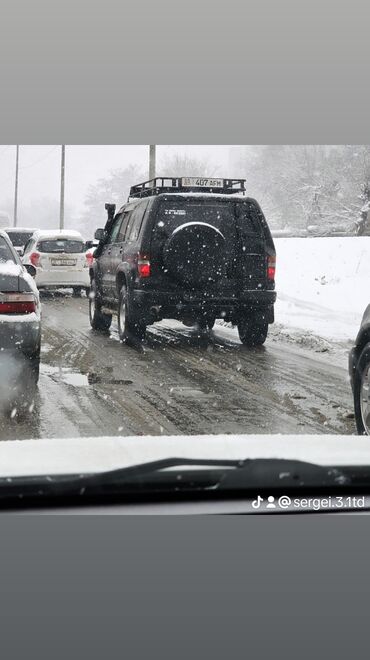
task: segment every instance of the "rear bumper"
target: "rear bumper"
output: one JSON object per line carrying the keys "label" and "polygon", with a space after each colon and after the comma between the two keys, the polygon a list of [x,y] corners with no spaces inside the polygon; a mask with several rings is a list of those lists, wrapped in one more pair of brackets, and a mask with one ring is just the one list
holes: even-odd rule
{"label": "rear bumper", "polygon": [[39,289],[46,288],[72,287],[75,286],[88,287],[90,284],[89,269],[85,268],[80,270],[63,271],[55,270],[54,271],[37,268],[37,271],[35,279],[36,284]]}
{"label": "rear bumper", "polygon": [[2,351],[19,351],[28,356],[31,356],[38,352],[41,340],[41,324],[40,317],[36,313],[27,315],[3,315],[0,318],[0,357]]}
{"label": "rear bumper", "polygon": [[268,322],[273,322],[273,306],[276,300],[277,291],[248,291],[237,297],[217,297],[203,293],[189,292],[183,292],[179,294],[171,292],[156,292],[134,289],[133,293],[134,301],[144,313],[155,314],[162,318],[173,318],[196,314],[207,314],[219,317],[228,317],[241,311],[259,313],[267,313]]}

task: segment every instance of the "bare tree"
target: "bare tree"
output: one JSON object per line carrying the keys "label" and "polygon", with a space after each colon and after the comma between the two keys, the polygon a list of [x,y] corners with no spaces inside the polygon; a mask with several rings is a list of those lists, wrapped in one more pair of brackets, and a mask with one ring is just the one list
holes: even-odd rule
{"label": "bare tree", "polygon": [[218,168],[210,163],[207,159],[203,159],[193,158],[186,155],[178,154],[174,154],[176,155],[164,157],[160,163],[159,163],[157,175],[160,176],[178,177],[183,176],[208,177],[216,176]]}
{"label": "bare tree", "polygon": [[355,233],[360,218],[363,228],[368,223],[367,216],[370,206],[370,196],[366,195],[370,187],[370,151],[368,146],[282,145],[257,146],[245,153],[239,162],[247,179],[247,190],[259,199],[273,228],[286,228],[324,235],[339,233]]}
{"label": "bare tree", "polygon": [[100,179],[94,184],[89,187],[84,204],[85,208],[80,219],[80,224],[84,232],[88,237],[92,236],[96,228],[105,225],[106,219],[105,203],[114,203],[119,207],[123,205],[127,200],[131,186],[137,183],[145,180],[148,176],[147,172],[143,171],[137,166],[133,164],[123,169],[112,170],[108,176]]}

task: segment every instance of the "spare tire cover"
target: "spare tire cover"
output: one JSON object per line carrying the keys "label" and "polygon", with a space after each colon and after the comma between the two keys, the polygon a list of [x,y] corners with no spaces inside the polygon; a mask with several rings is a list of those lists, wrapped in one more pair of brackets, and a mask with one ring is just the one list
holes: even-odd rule
{"label": "spare tire cover", "polygon": [[189,222],[177,227],[166,242],[163,249],[163,262],[168,274],[185,284],[193,287],[202,286],[206,283],[217,281],[223,274],[225,270],[225,238],[219,229],[207,223],[197,222]]}

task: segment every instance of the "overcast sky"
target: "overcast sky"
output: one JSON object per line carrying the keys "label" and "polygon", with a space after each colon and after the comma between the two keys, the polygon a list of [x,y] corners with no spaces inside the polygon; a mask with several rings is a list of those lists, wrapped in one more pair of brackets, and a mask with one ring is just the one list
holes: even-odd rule
{"label": "overcast sky", "polygon": [[[107,175],[111,169],[123,168],[134,162],[145,169],[148,159],[148,145],[72,145],[66,147],[66,166],[65,203],[77,211],[82,207],[88,186],[98,179]],[[20,149],[19,172],[19,216],[22,216],[22,207],[27,205],[31,200],[47,197],[59,200],[60,184],[60,145],[22,145]],[[219,176],[237,176],[238,173],[230,171],[232,164],[230,145],[158,145],[157,150],[157,160],[176,153],[181,153],[200,158],[207,158],[211,164],[217,165]],[[14,195],[15,145],[0,145],[0,210],[9,204]]]}

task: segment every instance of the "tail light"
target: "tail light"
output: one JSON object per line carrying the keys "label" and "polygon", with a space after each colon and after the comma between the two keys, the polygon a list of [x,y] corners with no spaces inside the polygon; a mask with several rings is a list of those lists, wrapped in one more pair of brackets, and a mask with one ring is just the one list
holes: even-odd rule
{"label": "tail light", "polygon": [[145,255],[138,254],[138,258],[137,262],[138,272],[139,276],[143,278],[150,277],[151,273],[151,267],[149,257]]}
{"label": "tail light", "polygon": [[32,252],[29,258],[31,263],[34,267],[39,267],[40,259],[41,255],[37,252]]}
{"label": "tail light", "polygon": [[91,252],[87,252],[85,256],[86,258],[86,262],[85,266],[91,267],[93,264],[94,258],[94,254]]}
{"label": "tail light", "polygon": [[268,256],[267,263],[267,280],[271,282],[275,280],[276,264],[276,257],[274,256]]}
{"label": "tail light", "polygon": [[0,314],[28,314],[36,311],[36,302],[34,294],[30,293],[0,293]]}

